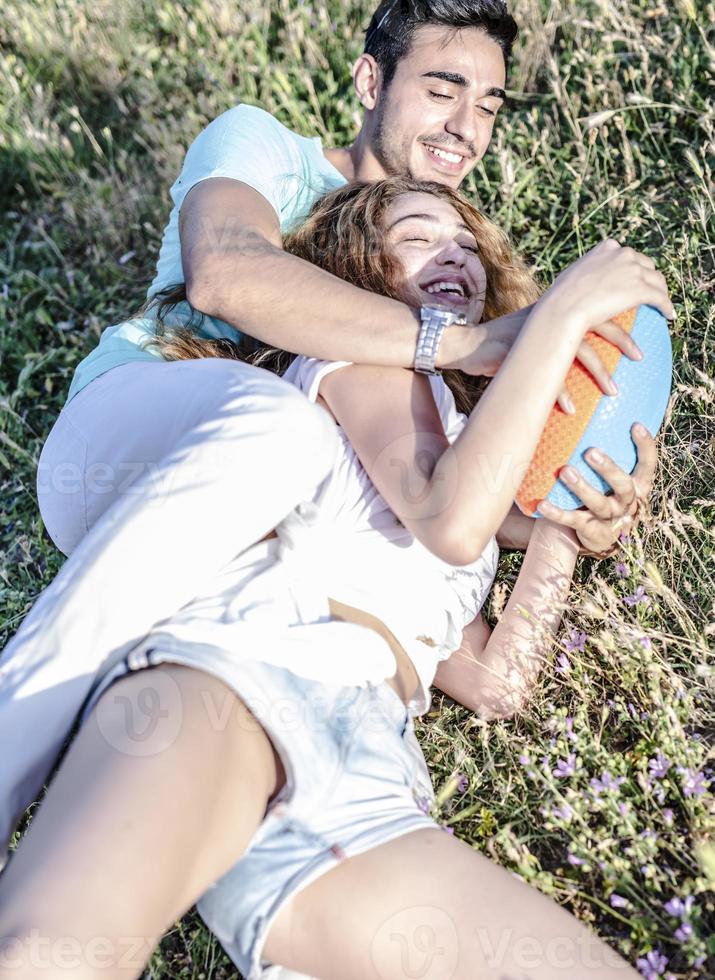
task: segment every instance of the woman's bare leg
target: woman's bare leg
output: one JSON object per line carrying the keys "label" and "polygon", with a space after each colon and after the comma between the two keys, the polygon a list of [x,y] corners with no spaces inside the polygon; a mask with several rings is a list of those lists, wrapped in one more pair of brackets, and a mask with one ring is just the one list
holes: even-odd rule
{"label": "woman's bare leg", "polygon": [[0,880],[0,938],[14,936],[22,939],[0,951],[1,980],[36,980],[139,977],[161,935],[197,900],[204,890],[238,860],[262,819],[268,802],[286,781],[282,766],[264,730],[233,691],[211,674],[183,666],[165,664],[125,676],[107,689],[76,736],[39,809]]}
{"label": "woman's bare leg", "polygon": [[274,921],[263,953],[266,959],[324,980],[535,980],[636,980],[637,974],[611,949],[563,909],[461,841],[436,828],[415,831],[345,861],[297,894]]}

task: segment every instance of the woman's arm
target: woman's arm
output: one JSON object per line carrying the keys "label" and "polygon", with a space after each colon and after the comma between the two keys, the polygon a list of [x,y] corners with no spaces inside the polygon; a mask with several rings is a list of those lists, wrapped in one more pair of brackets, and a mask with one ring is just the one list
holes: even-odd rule
{"label": "woman's arm", "polygon": [[426,377],[406,370],[353,364],[330,373],[322,381],[320,391],[356,451],[375,486],[404,525],[432,552],[453,566],[474,562],[506,517],[564,379],[589,324],[650,298],[670,312],[670,300],[664,300],[662,279],[646,257],[608,241],[594,249],[560,277],[536,305],[504,363],[451,447],[447,440]]}
{"label": "woman's arm", "polygon": [[501,550],[516,550],[525,551],[529,543],[536,518],[525,516],[514,503],[510,509],[504,521],[496,534],[497,544]]}
{"label": "woman's arm", "polygon": [[441,690],[485,719],[506,718],[521,710],[532,693],[542,666],[548,658],[567,597],[579,548],[575,533],[543,519],[535,523],[520,573],[506,608],[492,633],[480,615],[465,629],[462,646],[448,659],[439,664],[434,683]]}

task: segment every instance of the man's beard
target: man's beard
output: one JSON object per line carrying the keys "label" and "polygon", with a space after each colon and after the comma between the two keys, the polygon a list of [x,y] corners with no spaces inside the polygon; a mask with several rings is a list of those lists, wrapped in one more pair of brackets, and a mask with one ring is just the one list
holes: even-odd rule
{"label": "man's beard", "polygon": [[387,101],[383,93],[377,108],[377,117],[371,143],[371,147],[373,154],[384,170],[386,174],[414,177],[409,164],[409,157],[403,162],[403,155],[390,138],[389,130],[385,125],[385,105]]}

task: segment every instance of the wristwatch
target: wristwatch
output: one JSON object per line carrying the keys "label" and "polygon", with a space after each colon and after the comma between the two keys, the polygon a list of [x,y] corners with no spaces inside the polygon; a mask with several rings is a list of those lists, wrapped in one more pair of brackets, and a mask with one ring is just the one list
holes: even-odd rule
{"label": "wristwatch", "polygon": [[432,375],[440,373],[435,366],[435,362],[442,335],[446,327],[455,324],[466,325],[467,321],[464,315],[442,309],[426,306],[420,306],[421,326],[416,347],[414,366],[416,372]]}

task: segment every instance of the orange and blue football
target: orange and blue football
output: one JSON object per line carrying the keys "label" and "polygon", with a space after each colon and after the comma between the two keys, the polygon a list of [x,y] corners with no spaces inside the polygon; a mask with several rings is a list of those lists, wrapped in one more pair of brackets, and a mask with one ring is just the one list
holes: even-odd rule
{"label": "orange and blue football", "polygon": [[641,306],[613,318],[631,336],[642,352],[642,360],[632,361],[610,342],[590,332],[586,334],[586,340],[599,354],[618,388],[618,395],[605,396],[590,374],[579,362],[574,362],[566,377],[566,385],[576,408],[575,414],[569,415],[556,406],[552,409],[532,460],[517,493],[516,502],[521,511],[529,516],[540,517],[536,509],[540,501],[547,500],[562,509],[573,510],[583,506],[582,500],[557,477],[563,466],[570,464],[593,487],[605,494],[612,489],[585,461],[584,453],[591,448],[599,448],[627,473],[632,473],[637,463],[637,455],[630,431],[634,422],[641,422],[654,436],[662,425],[672,386],[672,347],[666,318],[652,306]]}

